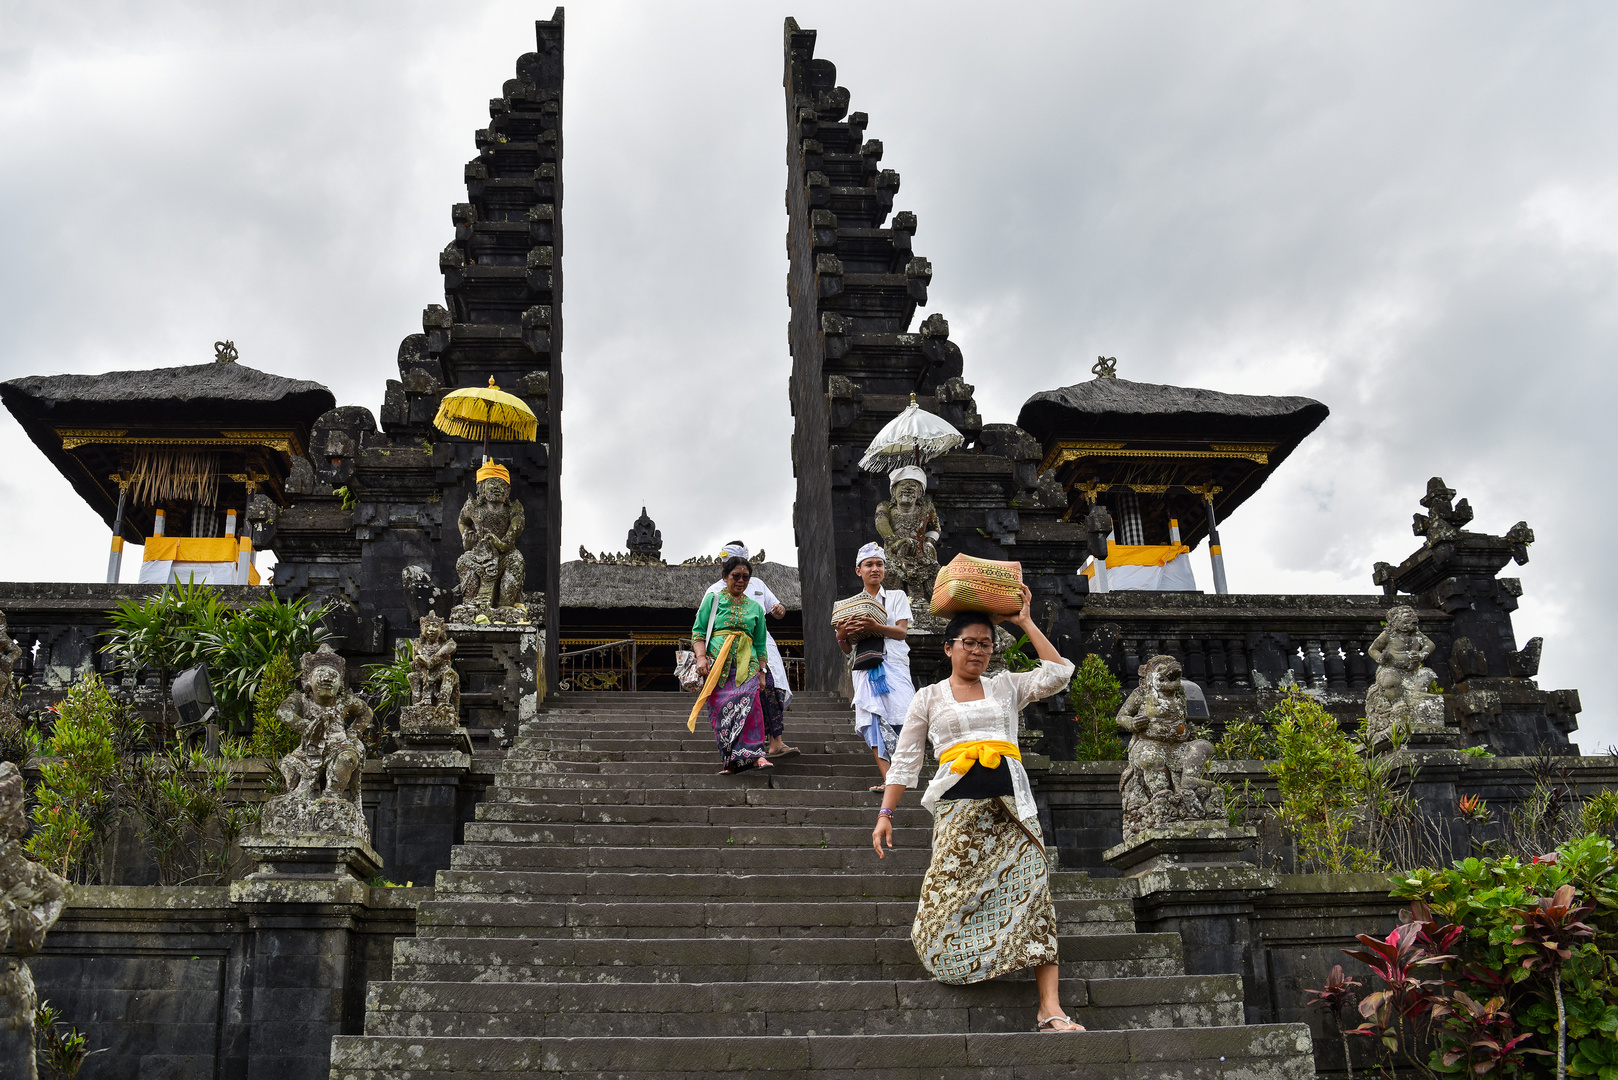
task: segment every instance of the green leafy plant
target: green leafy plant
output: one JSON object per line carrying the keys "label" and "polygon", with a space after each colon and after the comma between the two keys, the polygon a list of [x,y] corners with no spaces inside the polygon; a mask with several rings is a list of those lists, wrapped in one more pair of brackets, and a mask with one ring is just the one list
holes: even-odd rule
{"label": "green leafy plant", "polygon": [[385,664],[366,665],[367,677],[360,691],[372,705],[379,726],[401,706],[409,703],[411,696],[409,680],[410,668],[413,657],[413,642],[408,638],[401,637],[396,644],[392,661]]}
{"label": "green leafy plant", "polygon": [[101,1053],[105,1050],[89,1051],[87,1037],[75,1027],[68,1027],[64,1030],[61,1024],[61,1011],[55,1008],[46,999],[36,1006],[34,1017],[34,1030],[36,1045],[36,1063],[44,1066],[49,1072],[51,1080],[70,1080],[77,1076],[87,1057],[92,1053]]}
{"label": "green leafy plant", "polygon": [[265,785],[270,795],[279,795],[287,790],[286,781],[278,766],[281,759],[297,747],[300,741],[298,733],[278,718],[277,711],[280,705],[296,686],[298,673],[290,657],[284,653],[278,653],[267,662],[254,699],[254,718],[249,750],[252,756],[266,759],[270,766]]}
{"label": "green leafy plant", "polygon": [[1227,725],[1221,738],[1215,745],[1215,757],[1224,760],[1247,760],[1266,761],[1277,756],[1276,741],[1271,731],[1264,723],[1253,720],[1240,720]]}
{"label": "green leafy plant", "polygon": [[1479,745],[1462,748],[1459,752],[1464,755],[1475,758],[1494,758],[1496,755],[1489,751],[1486,746]]}
{"label": "green leafy plant", "polygon": [[234,775],[225,760],[207,756],[199,747],[173,743],[161,751],[139,755],[130,764],[125,800],[139,823],[142,838],[157,865],[161,885],[222,884],[230,879],[232,846],[254,818],[257,808],[228,796]]}
{"label": "green leafy plant", "polygon": [[110,650],[131,675],[142,669],[154,669],[159,675],[161,723],[167,734],[169,688],[172,676],[201,659],[199,631],[217,623],[221,616],[217,591],[206,585],[197,583],[177,583],[166,587],[156,595],[141,601],[126,598],[108,612],[110,629],[104,632]]}
{"label": "green leafy plant", "polygon": [[346,511],[352,511],[358,504],[358,498],[347,485],[333,488],[333,494],[339,498],[342,508]]}
{"label": "green leafy plant", "polygon": [[1030,645],[1030,640],[1026,634],[1019,637],[1015,643],[1005,649],[1001,656],[1002,661],[1008,670],[1014,672],[1020,672],[1033,670],[1038,667],[1040,662],[1037,657],[1029,654],[1026,647]]}
{"label": "green leafy plant", "polygon": [[1362,808],[1368,785],[1367,767],[1357,745],[1343,733],[1336,719],[1314,699],[1291,688],[1271,712],[1277,757],[1265,766],[1276,782],[1279,796],[1278,817],[1293,837],[1299,863],[1320,872],[1340,873],[1379,868],[1376,855],[1350,842],[1362,819]]}
{"label": "green leafy plant", "polygon": [[284,602],[273,596],[231,613],[227,608],[215,622],[197,629],[202,658],[208,660],[220,711],[233,728],[245,729],[249,721],[256,718],[256,699],[260,683],[271,661],[278,657],[292,658],[313,650],[332,635],[321,623],[327,609],[302,598]]}
{"label": "green leafy plant", "polygon": [[25,845],[31,856],[75,884],[92,884],[100,873],[99,856],[115,822],[119,776],[116,747],[119,729],[137,725],[130,710],[113,699],[100,677],[92,673],[74,685],[54,710],[54,725],[44,752],[51,758],[41,766],[32,815],[35,828]]}
{"label": "green leafy plant", "polygon": [[1121,684],[1097,654],[1087,654],[1078,666],[1069,688],[1069,698],[1078,732],[1075,750],[1075,761],[1101,761],[1122,760],[1125,755],[1124,743],[1116,725],[1116,716],[1122,702]]}

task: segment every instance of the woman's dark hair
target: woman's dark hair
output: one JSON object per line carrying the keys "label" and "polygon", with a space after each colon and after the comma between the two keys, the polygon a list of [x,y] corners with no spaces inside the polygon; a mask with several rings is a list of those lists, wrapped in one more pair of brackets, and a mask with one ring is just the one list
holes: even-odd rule
{"label": "woman's dark hair", "polygon": [[733,571],[739,566],[746,566],[749,571],[749,576],[752,575],[753,568],[749,560],[739,556],[731,556],[724,561],[722,568],[722,578],[727,579]]}
{"label": "woman's dark hair", "polygon": [[982,625],[990,628],[990,636],[992,641],[994,634],[994,622],[988,614],[980,611],[964,611],[955,615],[947,625],[944,636],[945,643],[953,642],[958,639],[966,628],[976,625]]}

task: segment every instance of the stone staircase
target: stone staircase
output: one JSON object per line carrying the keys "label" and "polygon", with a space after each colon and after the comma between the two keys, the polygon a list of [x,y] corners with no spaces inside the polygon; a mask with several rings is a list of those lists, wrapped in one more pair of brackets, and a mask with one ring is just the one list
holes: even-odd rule
{"label": "stone staircase", "polygon": [[774,1077],[1032,1078],[1084,1076],[1301,1080],[1314,1074],[1308,1031],[1302,1024],[1245,1027],[1239,976],[1185,976],[1178,935],[1134,933],[1130,882],[1057,871],[1051,878],[1060,927],[1064,1003],[1090,1033],[1036,1034],[1032,973],[966,988],[938,984],[921,967],[907,937],[928,853],[930,820],[912,791],[903,799],[894,853],[878,862],[868,845],[879,797],[864,790],[878,779],[868,751],[853,733],[847,705],[829,694],[800,694],[787,715],[787,740],[804,750],[771,772],[722,777],[708,730],[685,731],[686,695],[569,694],[524,729],[431,901],[420,906],[416,937],[397,941],[391,981],[370,985],[364,1035],[334,1039],[332,1080],[395,1080],[433,1076],[644,1078],[673,1076]]}

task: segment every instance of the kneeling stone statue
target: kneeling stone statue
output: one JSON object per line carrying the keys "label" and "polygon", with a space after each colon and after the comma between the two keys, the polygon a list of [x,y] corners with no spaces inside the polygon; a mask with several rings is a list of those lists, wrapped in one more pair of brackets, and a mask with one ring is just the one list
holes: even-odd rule
{"label": "kneeling stone statue", "polygon": [[1171,656],[1159,655],[1141,665],[1139,686],[1128,696],[1117,717],[1118,726],[1131,734],[1127,763],[1120,780],[1125,844],[1133,842],[1143,831],[1172,825],[1216,823],[1220,828],[1227,824],[1224,794],[1219,786],[1204,776],[1215,747],[1209,741],[1195,738],[1188,722],[1181,664]]}
{"label": "kneeling stone statue", "polygon": [[299,734],[301,743],[279,763],[291,791],[266,803],[260,822],[262,836],[332,835],[368,838],[369,833],[359,802],[361,778],[366,755],[363,738],[374,718],[370,707],[346,685],[346,661],[326,644],[302,657],[302,688],[289,695],[277,710],[277,718]]}

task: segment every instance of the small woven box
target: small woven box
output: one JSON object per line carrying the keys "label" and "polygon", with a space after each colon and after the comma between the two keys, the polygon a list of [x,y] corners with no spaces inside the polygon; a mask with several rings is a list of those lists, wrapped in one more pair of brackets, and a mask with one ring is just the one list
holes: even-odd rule
{"label": "small woven box", "polygon": [[[833,607],[831,621],[834,626],[844,620],[867,617],[873,620],[879,625],[887,625],[887,613],[881,601],[862,590],[857,594],[836,603]],[[849,640],[859,640],[864,637],[877,635],[864,634],[856,636],[851,636]]]}
{"label": "small woven box", "polygon": [[965,611],[981,611],[997,615],[1015,615],[1023,605],[1021,566],[1019,562],[1005,562],[981,559],[964,554],[959,554],[937,573],[930,605],[931,614],[944,615]]}

